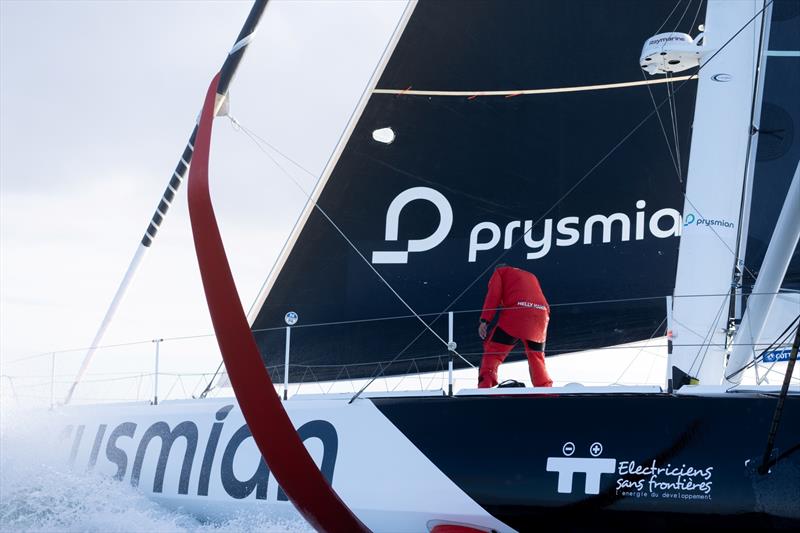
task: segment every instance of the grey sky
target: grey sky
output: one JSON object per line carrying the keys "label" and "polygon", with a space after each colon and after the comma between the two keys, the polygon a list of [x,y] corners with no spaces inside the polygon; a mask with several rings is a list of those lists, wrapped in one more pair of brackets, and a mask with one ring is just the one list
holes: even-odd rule
{"label": "grey sky", "polygon": [[[0,1],[0,359],[3,373],[49,372],[49,362],[8,363],[25,355],[88,344],[128,264],[193,125],[209,81],[223,61],[250,8],[250,2],[22,2]],[[323,168],[404,7],[405,1],[361,2],[297,1],[272,2],[231,89],[233,116],[317,174]],[[212,150],[212,189],[224,239],[245,308],[253,300],[304,202],[304,196],[226,119],[217,119]],[[110,343],[211,332],[191,240],[183,189],[105,341]],[[99,354],[92,371],[140,368],[144,357],[148,368],[152,347],[144,345]],[[170,348],[165,359],[166,368],[208,370],[218,359],[207,344],[188,349]],[[83,353],[59,356],[60,371],[75,371]],[[294,176],[309,188],[314,181],[298,170]]]}

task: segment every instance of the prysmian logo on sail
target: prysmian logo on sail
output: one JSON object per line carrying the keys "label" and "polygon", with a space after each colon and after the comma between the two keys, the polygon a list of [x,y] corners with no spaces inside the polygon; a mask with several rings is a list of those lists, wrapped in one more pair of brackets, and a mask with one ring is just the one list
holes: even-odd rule
{"label": "prysmian logo on sail", "polygon": [[698,226],[703,225],[707,227],[712,227],[735,228],[735,223],[722,219],[709,219],[697,216],[693,213],[690,213],[686,215],[684,222],[684,226]]}
{"label": "prysmian logo on sail", "polygon": [[[478,222],[470,231],[467,255],[468,262],[476,262],[479,252],[488,251],[500,246],[507,250],[520,242],[530,250],[526,255],[527,259],[532,260],[543,258],[555,247],[567,247],[579,244],[587,245],[617,241],[643,240],[648,234],[661,239],[680,235],[684,222],[680,212],[671,208],[660,209],[648,215],[644,211],[646,204],[645,200],[638,200],[635,204],[636,212],[631,216],[623,211],[607,214],[594,214],[584,219],[576,216],[569,216],[556,220],[548,218],[538,222],[534,228],[534,220],[514,220],[500,225],[491,221]],[[423,239],[409,240],[405,251],[373,251],[372,264],[407,264],[409,253],[428,251],[442,243],[449,234],[454,218],[452,207],[446,197],[436,190],[426,187],[415,187],[401,192],[391,203],[387,211],[385,237],[386,242],[398,241],[399,218],[404,207],[412,201],[421,200],[428,201],[436,207],[440,216],[440,223],[429,236]]]}

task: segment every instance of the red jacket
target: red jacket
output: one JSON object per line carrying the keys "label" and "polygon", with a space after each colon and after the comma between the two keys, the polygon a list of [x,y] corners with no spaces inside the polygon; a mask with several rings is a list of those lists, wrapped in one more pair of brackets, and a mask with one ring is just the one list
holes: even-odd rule
{"label": "red jacket", "polygon": [[510,335],[519,339],[537,342],[545,342],[549,317],[549,306],[543,294],[538,280],[534,274],[523,270],[511,267],[497,268],[489,281],[488,290],[483,307],[481,319],[491,322],[500,307],[499,326]]}

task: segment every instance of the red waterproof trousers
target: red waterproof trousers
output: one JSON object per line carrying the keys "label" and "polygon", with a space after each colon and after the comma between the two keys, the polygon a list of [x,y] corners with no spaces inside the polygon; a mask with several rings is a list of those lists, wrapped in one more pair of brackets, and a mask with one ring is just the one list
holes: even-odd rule
{"label": "red waterproof trousers", "polygon": [[[498,368],[516,344],[516,339],[510,344],[498,342],[495,338],[499,328],[495,327],[484,342],[484,351],[479,372],[479,388],[495,387],[498,383]],[[544,352],[533,348],[540,344],[522,340],[528,361],[531,380],[534,387],[551,387],[553,382],[548,373],[545,364]],[[509,339],[503,338],[506,343]]]}

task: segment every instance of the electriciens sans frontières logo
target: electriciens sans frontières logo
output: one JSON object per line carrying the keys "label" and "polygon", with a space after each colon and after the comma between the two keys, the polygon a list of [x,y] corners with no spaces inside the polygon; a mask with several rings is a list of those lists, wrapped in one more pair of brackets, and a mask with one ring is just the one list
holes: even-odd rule
{"label": "electriciens sans fronti\u00e8res logo", "polygon": [[[588,446],[588,456],[575,456],[577,448],[573,441],[563,443],[561,456],[548,457],[546,463],[546,471],[558,473],[556,489],[558,493],[565,494],[582,493],[588,495],[600,494],[602,480],[614,475],[613,484],[606,483],[607,489],[613,490],[616,495],[636,498],[689,500],[694,501],[711,500],[714,466],[697,467],[693,465],[664,463],[654,459],[642,462],[602,457],[604,449],[603,444],[597,440]],[[583,490],[572,485],[576,474],[581,474],[585,480]]]}

